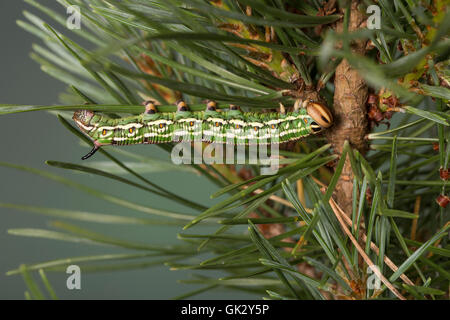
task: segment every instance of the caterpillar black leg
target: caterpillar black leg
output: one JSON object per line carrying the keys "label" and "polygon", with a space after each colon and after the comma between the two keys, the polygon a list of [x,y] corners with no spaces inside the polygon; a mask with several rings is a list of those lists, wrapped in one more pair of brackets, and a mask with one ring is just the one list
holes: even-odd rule
{"label": "caterpillar black leg", "polygon": [[218,104],[214,101],[211,100],[207,101],[206,108],[207,111],[216,111],[217,105]]}
{"label": "caterpillar black leg", "polygon": [[179,100],[176,102],[177,108],[177,112],[185,112],[189,111],[189,109],[185,101],[181,100]]}
{"label": "caterpillar black leg", "polygon": [[145,114],[153,114],[157,113],[157,109],[154,101],[148,100],[150,101],[146,101],[142,104],[145,106]]}

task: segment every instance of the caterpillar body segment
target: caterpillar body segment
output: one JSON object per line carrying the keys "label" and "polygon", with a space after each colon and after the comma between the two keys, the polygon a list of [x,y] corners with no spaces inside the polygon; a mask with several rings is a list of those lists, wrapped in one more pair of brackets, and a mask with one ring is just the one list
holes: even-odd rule
{"label": "caterpillar body segment", "polygon": [[281,114],[276,112],[263,113],[253,112],[242,112],[237,106],[233,105],[226,111],[216,111],[216,102],[212,101],[207,102],[205,111],[191,112],[184,101],[177,101],[177,112],[158,113],[156,104],[149,100],[145,104],[145,112],[139,115],[115,119],[86,110],[75,111],[73,118],[80,130],[94,141],[94,149],[82,159],[90,158],[102,145],[115,145],[152,144],[186,141],[197,141],[232,144],[266,144],[283,143],[299,139],[319,132],[332,125],[333,119],[329,110],[321,104],[314,101],[296,102],[293,112],[286,112]]}

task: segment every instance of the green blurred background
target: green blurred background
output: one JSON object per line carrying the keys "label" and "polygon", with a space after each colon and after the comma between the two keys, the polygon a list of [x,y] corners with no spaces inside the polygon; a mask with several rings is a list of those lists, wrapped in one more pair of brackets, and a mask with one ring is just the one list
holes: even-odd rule
{"label": "green blurred background", "polygon": [[[0,134],[1,138],[0,161],[23,165],[50,171],[140,204],[162,209],[183,212],[193,212],[168,201],[103,178],[67,172],[47,166],[44,161],[48,160],[81,163],[80,157],[89,150],[79,144],[79,140],[59,123],[54,115],[44,111],[0,116]],[[0,62],[0,103],[45,105],[58,103],[58,95],[65,90],[65,85],[45,74],[29,56],[31,45],[39,40],[17,26],[16,19],[24,20],[22,12],[26,10],[48,19],[21,0],[1,0],[0,5],[0,29],[1,39]],[[23,299],[26,288],[20,276],[5,276],[6,271],[17,268],[21,263],[29,264],[61,258],[109,253],[131,252],[111,247],[20,237],[7,234],[7,230],[13,228],[38,228],[51,229],[48,224],[51,218],[26,212],[0,208],[1,225],[0,232],[0,299]],[[67,274],[51,272],[47,274],[60,299],[167,299],[197,288],[192,285],[178,284],[176,280],[191,278],[191,272],[169,271],[165,265],[146,269],[118,272],[87,274],[82,271],[81,290],[67,290],[66,285]],[[118,207],[78,191],[36,176],[0,166],[0,202],[23,204],[143,217],[149,216]],[[167,227],[151,226],[143,227],[91,224],[84,224],[74,221],[68,222],[109,234],[119,234],[124,238],[151,244],[163,245],[176,242],[176,234],[181,231],[181,227]],[[146,175],[152,180],[182,195],[207,205],[212,203],[208,196],[217,188],[200,176],[175,172]],[[209,299],[228,299],[255,298],[247,294],[228,291],[213,291],[195,297]],[[126,149],[146,154],[157,151],[161,159],[170,161],[169,155],[162,153],[153,146],[134,146]],[[53,0],[41,0],[40,2],[64,14],[65,9]],[[96,160],[105,160],[103,156],[96,154]],[[207,230],[195,229],[196,234]]]}

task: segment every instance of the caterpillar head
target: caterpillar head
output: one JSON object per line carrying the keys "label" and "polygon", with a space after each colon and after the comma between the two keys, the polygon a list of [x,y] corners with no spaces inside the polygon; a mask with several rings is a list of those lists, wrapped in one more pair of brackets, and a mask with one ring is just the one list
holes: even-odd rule
{"label": "caterpillar head", "polygon": [[321,131],[326,128],[329,128],[333,123],[333,117],[331,113],[328,108],[324,105],[318,102],[314,101],[306,101],[306,110],[309,116],[312,118],[311,129],[313,133],[317,133]]}
{"label": "caterpillar head", "polygon": [[90,122],[94,115],[94,112],[89,110],[77,110],[74,114],[72,119],[79,125],[80,124],[87,126],[91,123]]}

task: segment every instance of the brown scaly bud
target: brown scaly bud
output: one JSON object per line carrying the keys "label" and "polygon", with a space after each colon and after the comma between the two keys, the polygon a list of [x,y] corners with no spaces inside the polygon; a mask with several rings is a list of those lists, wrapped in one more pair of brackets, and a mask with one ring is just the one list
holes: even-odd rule
{"label": "brown scaly bud", "polygon": [[366,45],[366,49],[365,47],[366,51],[367,51],[371,50],[375,48],[375,45],[373,41],[371,40],[369,40]]}
{"label": "brown scaly bud", "polygon": [[381,102],[389,108],[395,108],[400,105],[399,100],[396,96],[392,95],[387,98],[383,98]]}
{"label": "brown scaly bud", "polygon": [[446,181],[447,180],[448,180],[450,176],[450,172],[449,168],[445,169],[444,168],[440,168],[439,173],[441,179]]}
{"label": "brown scaly bud", "polygon": [[[336,0],[329,0],[329,1],[323,4],[323,6],[318,9],[318,10],[317,16],[324,16],[331,15],[336,12],[335,4],[336,6]],[[316,34],[320,34],[322,33],[323,25],[318,25],[320,26],[316,26],[314,30]]]}
{"label": "brown scaly bud", "polygon": [[333,159],[335,160],[332,160],[325,164],[326,166],[330,168],[334,168],[337,164],[339,160],[337,159]]}
{"label": "brown scaly bud", "polygon": [[376,125],[378,126],[379,123],[384,120],[384,116],[380,109],[375,105],[370,105],[368,112],[368,116],[369,120],[375,122]]}
{"label": "brown scaly bud", "polygon": [[366,295],[366,291],[365,287],[366,287],[365,283],[359,279],[355,280],[351,280],[350,282],[350,286],[352,290],[352,296],[357,297],[360,299],[362,299],[362,297]]}
{"label": "brown scaly bud", "polygon": [[[391,119],[392,115],[392,111],[387,111],[383,112],[379,107],[379,96],[375,94],[371,93],[368,97],[367,101],[368,109],[367,115],[370,122],[372,129],[374,125],[378,126],[383,120],[387,119],[387,120]],[[390,124],[387,122],[383,124],[385,124],[389,127]],[[388,100],[392,97],[392,96],[387,99],[382,99],[384,100]],[[396,103],[393,99],[392,103]]]}
{"label": "brown scaly bud", "polygon": [[444,195],[440,194],[442,195],[439,195],[436,199],[436,203],[440,206],[444,208],[446,208],[446,207],[450,201],[450,198],[448,196]]}
{"label": "brown scaly bud", "polygon": [[371,93],[368,95],[367,104],[371,105],[378,104],[378,99],[379,99],[378,95]]}
{"label": "brown scaly bud", "polygon": [[373,197],[371,189],[368,186],[366,190],[366,196],[365,194],[367,203],[368,206],[372,206],[372,201]]}
{"label": "brown scaly bud", "polygon": [[385,119],[389,119],[388,120],[392,118],[393,112],[391,111],[387,111],[383,113]]}
{"label": "brown scaly bud", "polygon": [[239,170],[238,175],[241,179],[246,180],[248,180],[254,177],[253,176],[251,169],[244,167]]}
{"label": "brown scaly bud", "polygon": [[435,142],[432,144],[432,146],[434,151],[439,151],[439,143]]}

